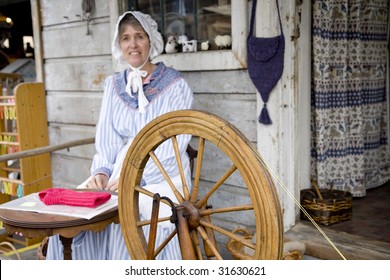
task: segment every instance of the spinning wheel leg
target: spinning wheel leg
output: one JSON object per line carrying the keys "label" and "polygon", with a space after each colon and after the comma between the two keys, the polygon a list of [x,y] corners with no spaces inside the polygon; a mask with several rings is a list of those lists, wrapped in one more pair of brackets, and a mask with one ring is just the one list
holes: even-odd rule
{"label": "spinning wheel leg", "polygon": [[74,239],[70,238],[64,237],[60,235],[60,241],[62,242],[63,248],[64,260],[71,260],[72,258],[72,247],[71,249],[72,241]]}
{"label": "spinning wheel leg", "polygon": [[[282,213],[275,187],[258,152],[238,130],[226,121],[212,114],[193,110],[183,110],[169,113],[159,117],[145,126],[133,141],[125,159],[119,185],[119,213],[122,230],[129,253],[133,259],[145,259],[152,254],[155,256],[177,235],[180,241],[182,257],[186,259],[222,259],[228,255],[225,245],[232,240],[251,251],[250,259],[280,259],[282,255],[283,235]],[[177,213],[178,227],[152,252],[148,252],[148,243],[142,228],[169,221],[171,217],[160,217],[155,220],[140,221],[139,202],[140,195],[149,196],[151,204],[154,194],[139,186],[145,165],[150,158],[154,161],[171,188],[173,193],[172,200],[176,201],[173,207]],[[177,138],[180,135],[192,135],[193,140],[198,142],[198,153],[192,187],[187,186],[180,155]],[[230,163],[216,183],[206,186],[200,186],[201,173],[205,163],[204,157],[212,152],[204,152],[215,147]],[[171,141],[183,187],[179,189],[174,185],[154,152],[164,141]],[[249,240],[232,230],[240,223],[254,230],[254,240]],[[239,187],[230,187],[230,181],[238,180],[243,184]],[[235,197],[227,197],[233,193],[245,193],[242,200]],[[160,203],[170,204],[161,199]]]}
{"label": "spinning wheel leg", "polygon": [[159,194],[155,194],[153,198],[153,202],[151,220],[150,226],[149,239],[147,253],[147,259],[150,260],[154,259],[154,253],[156,240],[157,230],[158,216],[159,210],[160,198]]}
{"label": "spinning wheel leg", "polygon": [[194,248],[192,245],[192,240],[190,236],[190,228],[189,228],[186,216],[186,210],[183,206],[179,206],[177,209],[177,229],[180,246],[181,251],[183,260],[192,260],[196,259],[196,256]]}

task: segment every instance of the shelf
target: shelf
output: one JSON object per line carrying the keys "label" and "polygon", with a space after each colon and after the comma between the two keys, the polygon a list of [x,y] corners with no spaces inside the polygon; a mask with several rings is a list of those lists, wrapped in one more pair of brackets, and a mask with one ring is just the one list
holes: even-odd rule
{"label": "shelf", "polygon": [[225,5],[216,5],[202,8],[204,9],[204,10],[218,14],[226,16],[231,16],[231,5],[227,5],[229,4]]}
{"label": "shelf", "polygon": [[[49,144],[48,133],[46,107],[46,97],[43,83],[20,83],[15,86],[13,91],[14,95],[0,96],[0,154],[10,154],[46,146]],[[52,187],[50,152],[40,155],[28,157],[17,160],[11,160],[0,163],[0,204],[10,200],[10,196],[22,196]]]}

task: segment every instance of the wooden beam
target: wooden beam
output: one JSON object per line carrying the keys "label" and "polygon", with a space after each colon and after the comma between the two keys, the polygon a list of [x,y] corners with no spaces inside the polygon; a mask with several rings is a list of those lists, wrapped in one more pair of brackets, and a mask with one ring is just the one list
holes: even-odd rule
{"label": "wooden beam", "polygon": [[[321,228],[342,254],[347,260],[390,260],[390,244],[388,243],[375,240],[343,232],[332,230],[322,227]],[[298,224],[284,234],[287,236],[295,240],[303,242],[306,246],[306,250],[305,254],[323,260],[338,260],[343,259],[338,252],[334,249],[320,232],[311,224],[298,223]]]}
{"label": "wooden beam", "polygon": [[41,147],[34,149],[27,150],[16,153],[8,154],[0,156],[0,162],[4,162],[10,160],[18,159],[47,153],[63,149],[67,149],[68,148],[87,144],[91,144],[95,142],[95,138],[85,138],[87,139],[82,139],[68,142],[56,145],[50,145],[45,147]]}
{"label": "wooden beam", "polygon": [[36,81],[40,82],[44,82],[43,56],[43,49],[42,36],[41,29],[42,31],[41,18],[40,9],[41,9],[40,5],[40,1],[36,0],[30,0],[32,20],[33,33],[34,43],[34,48],[36,75]]}

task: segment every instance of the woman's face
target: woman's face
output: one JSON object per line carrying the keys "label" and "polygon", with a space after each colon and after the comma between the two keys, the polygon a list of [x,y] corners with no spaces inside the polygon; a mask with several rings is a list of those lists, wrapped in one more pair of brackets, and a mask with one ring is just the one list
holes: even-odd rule
{"label": "woman's face", "polygon": [[123,56],[130,65],[135,68],[141,66],[145,61],[148,57],[150,48],[150,43],[148,35],[142,28],[136,28],[129,24],[124,27],[123,33],[119,35],[119,45],[121,49]]}

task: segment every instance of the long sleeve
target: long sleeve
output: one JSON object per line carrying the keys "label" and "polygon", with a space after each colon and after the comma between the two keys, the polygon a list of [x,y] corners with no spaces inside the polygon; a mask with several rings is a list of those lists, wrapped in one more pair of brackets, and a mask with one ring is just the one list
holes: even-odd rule
{"label": "long sleeve", "polygon": [[105,80],[104,91],[99,119],[96,130],[95,148],[97,152],[94,157],[91,169],[91,174],[103,173],[110,177],[115,163],[116,157],[119,151],[124,144],[124,141],[119,133],[118,134],[113,125],[113,116],[116,109],[113,102],[114,94],[113,78],[111,76]]}

